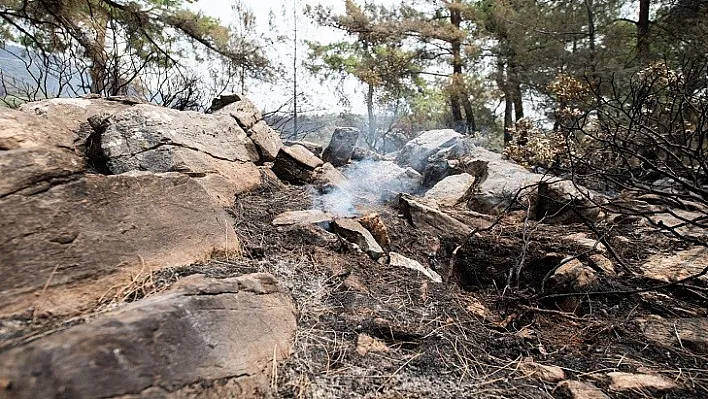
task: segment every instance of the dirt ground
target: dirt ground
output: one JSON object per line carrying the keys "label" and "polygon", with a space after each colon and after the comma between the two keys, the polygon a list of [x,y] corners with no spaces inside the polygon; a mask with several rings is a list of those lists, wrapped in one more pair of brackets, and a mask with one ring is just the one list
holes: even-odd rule
{"label": "dirt ground", "polygon": [[[562,239],[571,233],[588,232],[581,226],[540,226],[533,232],[518,290],[504,290],[500,282],[520,255],[524,233],[518,224],[502,223],[465,244],[452,263],[450,256],[459,240],[416,228],[399,215],[394,203],[378,209],[390,233],[393,251],[435,268],[445,281],[437,285],[418,272],[379,264],[324,229],[316,226],[277,228],[269,224],[276,215],[286,211],[310,209],[312,202],[306,188],[274,185],[238,198],[231,211],[237,221],[235,228],[243,242],[243,257],[213,260],[207,264],[159,271],[124,294],[123,301],[132,301],[164,289],[178,279],[198,272],[213,277],[227,277],[256,272],[272,272],[291,291],[299,311],[298,329],[293,356],[279,365],[273,384],[275,398],[562,398],[555,381],[546,381],[523,366],[524,360],[561,367],[566,379],[587,381],[608,392],[607,372],[658,372],[678,382],[682,388],[665,392],[636,391],[612,394],[616,398],[708,398],[708,358],[685,348],[650,344],[641,333],[641,321],[655,315],[667,317],[707,317],[708,293],[705,286],[671,287],[664,290],[625,294],[658,284],[632,276],[601,280],[595,290],[600,293],[577,297],[548,297],[539,284],[551,267],[552,253],[581,254],[583,250]],[[95,313],[68,320],[5,320],[0,334],[1,350],[86,320],[119,304],[108,300]],[[630,269],[655,251],[675,245],[668,237],[648,237],[630,228],[613,230],[607,238],[627,237],[620,249]],[[572,300],[575,312],[558,310]]]}

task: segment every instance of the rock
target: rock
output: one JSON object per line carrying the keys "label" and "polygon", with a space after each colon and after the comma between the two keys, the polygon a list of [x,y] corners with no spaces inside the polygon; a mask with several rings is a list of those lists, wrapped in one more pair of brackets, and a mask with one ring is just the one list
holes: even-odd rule
{"label": "rock", "polygon": [[425,198],[436,201],[438,204],[446,206],[454,206],[461,202],[474,182],[476,178],[466,173],[447,177],[438,183],[432,188],[425,193]]}
{"label": "rock", "polygon": [[176,171],[176,164],[173,154],[188,151],[197,152],[218,160],[248,162],[259,161],[259,156],[253,143],[237,123],[230,117],[223,115],[208,115],[195,112],[166,109],[150,105],[138,105],[131,108],[114,114],[102,122],[103,129],[96,132],[97,137],[93,140],[96,144],[100,143],[100,153],[105,159],[107,169],[116,174],[134,170],[143,170],[159,173]]}
{"label": "rock", "polygon": [[359,334],[357,338],[357,345],[356,350],[359,355],[364,356],[371,352],[376,353],[388,353],[389,349],[387,345],[383,342],[366,334]]}
{"label": "rock", "polygon": [[313,183],[317,185],[324,186],[328,186],[326,185],[337,187],[341,189],[348,189],[348,181],[347,177],[343,174],[330,163],[324,163],[322,166],[315,169],[315,173],[313,179]]}
{"label": "rock", "polygon": [[610,277],[616,277],[617,275],[613,262],[604,256],[599,254],[590,255],[589,259],[590,265],[601,272]]}
{"label": "rock", "polygon": [[285,359],[290,353],[296,328],[295,308],[292,300],[270,274],[256,274],[220,280],[197,275],[188,277],[175,284],[174,290],[136,302],[84,324],[36,340],[0,355],[0,378],[11,382],[1,395],[6,398],[71,397],[109,397],[140,394],[149,389],[165,392],[174,392],[189,384],[244,378],[260,378],[260,390],[267,390],[269,381],[266,375],[274,361]]}
{"label": "rock", "polygon": [[87,120],[92,116],[98,114],[108,115],[131,106],[119,101],[114,101],[106,99],[94,99],[78,98],[74,99],[60,98],[27,103],[22,105],[19,110],[0,108],[0,150],[5,150],[34,147],[57,147],[79,153],[84,152],[85,140],[93,131]]}
{"label": "rock", "polygon": [[549,287],[557,287],[553,291],[564,292],[576,292],[581,290],[585,290],[592,286],[597,280],[595,273],[592,269],[586,266],[577,259],[570,260],[557,269],[549,279]]}
{"label": "rock", "polygon": [[395,252],[390,252],[389,255],[390,258],[389,263],[391,266],[398,267],[402,267],[417,271],[423,274],[431,280],[436,283],[442,283],[442,279],[440,275],[431,269],[427,267],[425,267],[419,262],[406,257]]}
{"label": "rock", "polygon": [[347,164],[351,158],[357,141],[359,137],[360,133],[359,129],[351,127],[338,127],[335,130],[330,140],[329,145],[325,149],[322,156],[323,160],[330,163],[336,167],[343,166]]}
{"label": "rock", "polygon": [[[88,95],[82,98],[58,98],[26,103],[19,107],[22,112],[32,116],[42,127],[37,132],[35,145],[59,146],[84,152],[85,141],[93,131],[88,121],[91,117],[98,115],[108,116],[119,111],[127,109],[133,106],[145,102],[133,97],[124,97],[120,96],[105,98]],[[26,128],[33,129],[32,124],[22,123]],[[16,138],[21,137],[21,135],[10,133]],[[5,122],[0,125],[5,126]]]}
{"label": "rock", "polygon": [[214,99],[210,111],[215,115],[229,115],[235,120],[242,129],[247,130],[252,128],[255,124],[263,119],[261,113],[253,102],[246,98],[236,94],[231,94],[219,99]]}
{"label": "rock", "polygon": [[613,391],[623,392],[626,391],[664,391],[678,389],[679,385],[669,378],[659,374],[636,374],[621,372],[612,372],[607,374],[611,381],[609,389]]}
{"label": "rock", "polygon": [[519,370],[528,378],[534,378],[546,382],[555,383],[566,379],[564,371],[560,367],[551,365],[545,365],[534,362],[532,358],[524,358],[519,365]]}
{"label": "rock", "polygon": [[367,159],[377,161],[381,161],[385,160],[385,157],[373,151],[366,148],[360,146],[356,146],[353,151],[351,156],[351,160],[359,161]]}
{"label": "rock", "polygon": [[[214,205],[211,197],[195,180],[180,174],[157,175],[145,172],[111,176],[89,175],[51,187],[43,182],[17,193],[0,197],[0,270],[4,271],[0,284],[0,315],[15,314],[33,306],[41,305],[41,311],[51,311],[57,314],[67,314],[94,304],[103,295],[114,295],[116,287],[124,287],[136,273],[145,275],[156,269],[186,265],[205,260],[218,253],[239,253],[239,242],[231,226],[233,222],[223,209]],[[39,301],[36,295],[49,280],[49,286]],[[7,175],[1,172],[0,181],[4,181]]]}
{"label": "rock", "polygon": [[416,227],[426,226],[438,231],[444,235],[453,235],[465,237],[472,232],[471,228],[454,218],[434,208],[415,199],[411,195],[401,194],[399,198],[399,208],[406,219]]}
{"label": "rock", "polygon": [[288,147],[282,147],[277,156],[272,169],[275,174],[282,180],[295,184],[306,184],[312,181],[315,169],[323,165],[323,161],[318,158],[304,147],[299,145]]}
{"label": "rock", "polygon": [[420,135],[407,143],[399,152],[396,158],[396,163],[401,166],[410,166],[418,172],[423,174],[428,164],[428,158],[445,149],[454,147],[464,136],[451,129],[444,129],[442,130],[433,130],[424,132]]}
{"label": "rock", "polygon": [[303,225],[314,224],[330,223],[334,221],[334,216],[319,210],[313,210],[296,211],[288,212],[279,215],[271,222],[275,226]]}
{"label": "rock", "polygon": [[264,121],[261,120],[246,131],[248,136],[253,142],[257,148],[260,156],[260,161],[270,162],[275,160],[282,146],[282,142],[279,135]]}
{"label": "rock", "polygon": [[556,386],[555,390],[562,394],[564,394],[572,399],[608,399],[610,398],[594,385],[590,383],[578,381],[567,380],[561,382]]}
{"label": "rock", "polygon": [[643,323],[643,332],[648,341],[667,347],[680,348],[686,348],[696,353],[705,355],[708,354],[708,319],[702,318],[668,319],[652,318]]}
{"label": "rock", "polygon": [[450,161],[445,157],[446,153],[443,151],[429,157],[428,162],[423,173],[423,188],[429,189],[453,173],[453,169]]}
{"label": "rock", "polygon": [[378,259],[384,255],[384,251],[374,238],[369,231],[364,228],[360,223],[352,219],[336,219],[332,226],[335,232],[336,233],[346,240],[354,244],[358,245],[361,250],[366,253],[374,259]]}
{"label": "rock", "polygon": [[56,184],[78,178],[80,173],[84,171],[84,161],[75,154],[69,151],[57,148],[30,147],[10,150],[0,151],[0,199],[8,195],[27,189],[38,191],[43,191]]}
{"label": "rock", "polygon": [[574,246],[583,251],[588,251],[598,253],[606,253],[607,251],[606,247],[596,239],[589,238],[587,234],[582,232],[563,237],[562,240],[570,243]]}
{"label": "rock", "polygon": [[[673,254],[657,254],[652,256],[640,266],[644,277],[664,282],[674,282],[701,273],[708,265],[708,249],[699,246],[677,252]],[[698,278],[702,281],[708,281],[708,274]]]}
{"label": "rock", "polygon": [[361,217],[357,218],[357,220],[364,228],[368,230],[379,244],[381,246],[386,249],[391,247],[391,240],[389,235],[386,226],[383,222],[382,218],[377,214],[368,214]]}
{"label": "rock", "polygon": [[323,150],[323,148],[321,144],[305,141],[287,141],[283,144],[290,147],[291,146],[299,145],[306,148],[307,150],[311,152],[316,156],[321,158]]}

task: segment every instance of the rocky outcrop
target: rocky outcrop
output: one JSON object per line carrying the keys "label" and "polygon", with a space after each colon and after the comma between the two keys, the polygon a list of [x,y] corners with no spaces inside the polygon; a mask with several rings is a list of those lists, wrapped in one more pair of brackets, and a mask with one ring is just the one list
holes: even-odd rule
{"label": "rocky outcrop", "polygon": [[647,341],[670,348],[686,348],[696,353],[705,355],[708,354],[708,318],[664,319],[658,317],[643,321],[643,331]]}
{"label": "rocky outcrop", "polygon": [[234,278],[217,280],[198,275],[188,277],[178,282],[172,290],[126,306],[119,310],[102,316],[95,320],[37,340],[0,355],[0,379],[3,383],[2,398],[78,397],[111,397],[123,395],[141,395],[146,392],[167,394],[193,383],[232,379],[260,380],[259,392],[242,392],[241,398],[260,396],[268,389],[266,371],[275,362],[288,356],[296,328],[294,303],[270,274],[255,274]]}
{"label": "rocky outcrop", "polygon": [[347,164],[351,158],[358,139],[360,134],[359,129],[351,127],[338,127],[335,130],[327,147],[324,151],[322,157],[323,160],[330,163],[336,167],[343,166]]}
{"label": "rocky outcrop", "polygon": [[403,194],[399,198],[399,208],[405,218],[415,227],[427,226],[436,230],[445,235],[465,237],[472,232],[472,228],[451,216],[431,206],[415,199],[411,196]]}
{"label": "rocky outcrop", "polygon": [[[157,175],[147,172],[112,176],[89,175],[53,186],[51,181],[44,181],[11,195],[0,198],[0,266],[4,276],[0,283],[0,314],[9,314],[42,304],[42,311],[50,310],[56,313],[75,311],[95,301],[113,286],[124,284],[131,273],[187,264],[207,259],[216,253],[236,253],[239,249],[238,240],[231,226],[231,220],[224,210],[214,205],[210,196],[195,180],[180,174]],[[40,302],[35,295],[49,280],[48,288]],[[0,173],[0,181],[5,181],[5,173]]]}

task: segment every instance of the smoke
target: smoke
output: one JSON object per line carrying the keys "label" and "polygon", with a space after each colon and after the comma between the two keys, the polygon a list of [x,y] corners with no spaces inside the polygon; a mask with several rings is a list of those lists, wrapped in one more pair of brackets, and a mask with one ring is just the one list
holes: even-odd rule
{"label": "smoke", "polygon": [[313,201],[315,209],[319,209],[341,217],[354,216],[359,215],[361,207],[380,205],[384,202],[393,198],[402,193],[415,193],[420,189],[422,178],[420,174],[409,168],[405,170],[391,161],[379,161],[367,159],[351,164],[342,171],[343,175],[347,178],[345,182],[339,183],[335,186],[328,186],[313,192]]}

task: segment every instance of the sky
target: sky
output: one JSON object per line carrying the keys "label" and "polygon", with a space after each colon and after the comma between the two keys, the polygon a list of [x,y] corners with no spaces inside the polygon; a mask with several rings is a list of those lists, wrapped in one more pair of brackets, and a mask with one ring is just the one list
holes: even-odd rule
{"label": "sky", "polygon": [[[298,35],[301,40],[325,42],[341,39],[343,35],[331,30],[315,26],[302,12],[306,5],[314,6],[320,4],[332,7],[335,11],[344,12],[344,0],[241,0],[243,4],[255,13],[257,28],[261,34],[269,34],[269,23],[271,11],[275,16],[275,21],[280,30],[290,36],[293,28],[293,5],[297,3],[298,15]],[[298,77],[302,91],[308,94],[307,101],[300,110],[320,113],[349,111],[362,114],[366,112],[363,89],[352,78],[340,85],[336,82],[321,82],[301,68]],[[244,93],[262,108],[269,110],[275,109],[292,97],[292,89],[290,75],[287,79],[282,79],[283,83],[250,85]],[[231,7],[236,0],[199,0],[190,7],[207,15],[218,18],[226,25],[233,23],[236,19]],[[270,56],[291,65],[292,49],[291,45],[281,45],[271,50]],[[307,57],[306,45],[300,45],[297,57],[301,60]],[[338,92],[343,93],[349,98],[349,106],[340,105]],[[369,0],[375,3],[388,5],[398,3],[393,0]]]}

